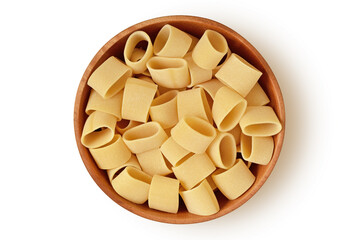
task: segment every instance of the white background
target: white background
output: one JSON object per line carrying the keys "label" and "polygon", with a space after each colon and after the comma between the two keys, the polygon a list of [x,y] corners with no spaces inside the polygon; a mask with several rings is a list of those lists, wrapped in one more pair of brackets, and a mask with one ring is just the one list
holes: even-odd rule
{"label": "white background", "polygon": [[[360,159],[359,98],[360,40],[359,27],[360,17],[356,1],[194,1],[153,1],[1,1],[0,6],[0,105],[0,160],[0,239],[7,239],[122,239],[124,235],[136,239],[216,239],[222,237],[237,239],[281,239],[328,238],[359,239],[359,175]],[[240,208],[225,216],[209,222],[190,225],[175,225],[159,223],[144,219],[125,210],[108,198],[93,181],[83,165],[77,150],[73,130],[73,108],[77,87],[84,71],[96,52],[110,39],[125,28],[141,21],[155,17],[175,14],[186,14],[210,18],[226,25],[238,32],[255,46],[268,62],[277,77],[285,100],[287,121],[285,142],[278,163],[269,179],[256,195]]]}

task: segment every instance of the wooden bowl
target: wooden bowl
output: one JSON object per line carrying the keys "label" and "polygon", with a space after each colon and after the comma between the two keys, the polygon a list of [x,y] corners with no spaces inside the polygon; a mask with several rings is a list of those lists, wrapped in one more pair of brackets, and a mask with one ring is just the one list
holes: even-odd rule
{"label": "wooden bowl", "polygon": [[[148,20],[134,25],[126,29],[115,36],[102,47],[94,57],[85,71],[79,85],[76,97],[74,113],[74,126],[77,145],[82,159],[89,173],[100,188],[114,201],[129,211],[145,218],[160,222],[181,224],[202,222],[214,219],[224,215],[234,210],[246,202],[255,194],[268,178],[276,163],[280,153],[284,137],[285,121],[285,110],[282,95],[277,81],[272,71],[267,63],[257,50],[246,40],[233,30],[215,21],[203,18],[191,16],[167,16]],[[85,110],[90,91],[87,81],[92,72],[110,56],[115,56],[123,60],[123,51],[126,40],[131,33],[138,30],[142,30],[148,33],[154,42],[157,32],[166,24],[170,24],[180,29],[197,37],[201,37],[202,33],[207,29],[212,29],[220,33],[227,39],[230,49],[241,56],[253,65],[263,73],[259,82],[271,100],[270,104],[274,109],[283,127],[282,131],[274,137],[275,146],[273,156],[269,164],[264,166],[253,164],[251,170],[257,179],[250,189],[237,199],[231,201],[226,198],[217,190],[216,193],[220,207],[220,211],[214,215],[208,216],[200,216],[188,213],[183,202],[180,201],[179,213],[175,214],[166,213],[151,209],[148,207],[147,203],[140,205],[130,202],[120,196],[115,192],[110,183],[106,172],[98,168],[87,148],[82,145],[80,140],[84,123],[87,117]]]}

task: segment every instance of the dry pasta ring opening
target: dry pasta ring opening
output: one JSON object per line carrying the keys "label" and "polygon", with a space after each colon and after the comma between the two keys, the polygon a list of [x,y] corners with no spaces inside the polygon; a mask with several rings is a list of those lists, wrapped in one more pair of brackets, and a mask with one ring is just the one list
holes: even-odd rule
{"label": "dry pasta ring opening", "polygon": [[191,153],[191,152],[185,156],[174,165],[174,167],[178,167],[180,165],[188,159],[194,155],[194,153]]}
{"label": "dry pasta ring opening", "polygon": [[170,89],[177,89],[187,87],[190,83],[190,78],[187,61],[183,58],[167,57],[156,56],[151,58],[146,64],[150,74],[154,82],[160,86]]}
{"label": "dry pasta ring opening", "polygon": [[115,128],[117,119],[116,117],[110,114],[99,111],[95,111],[90,114],[86,120],[82,130],[81,143],[88,148],[92,148],[94,149],[102,146],[106,144],[112,140],[114,136],[115,132]]}
{"label": "dry pasta ring opening", "polygon": [[190,47],[192,42],[192,38],[188,34],[177,28],[168,24],[166,24],[161,28],[156,37],[154,43],[154,54],[159,56],[168,57],[183,57],[188,51]]}
{"label": "dry pasta ring opening", "polygon": [[177,103],[177,96],[178,90],[171,90],[167,92],[154,99],[151,104],[149,112],[152,121],[155,121],[159,123],[163,129],[168,129],[174,126],[178,122]]}
{"label": "dry pasta ring opening", "polygon": [[154,99],[151,105],[152,106],[157,106],[165,103],[170,101],[176,97],[178,92],[177,90],[171,90],[167,92]]}
{"label": "dry pasta ring opening", "polygon": [[220,61],[217,66],[217,68],[220,68],[224,63],[224,62],[230,57],[231,53],[230,47],[227,52]]}
{"label": "dry pasta ring opening", "polygon": [[219,149],[220,155],[223,165],[227,168],[231,167],[234,163],[236,159],[236,147],[234,143],[234,139],[229,136],[230,135],[225,135],[221,140],[219,145]]}
{"label": "dry pasta ring opening", "polygon": [[134,50],[137,49],[144,50],[145,52],[148,47],[149,42],[146,40],[142,40],[138,42],[135,47]]}
{"label": "dry pasta ring opening", "polygon": [[[129,62],[134,62],[130,60],[135,49],[140,49],[145,50],[145,51],[144,55],[151,50],[152,50],[149,46],[151,42],[151,40],[149,36],[144,32],[141,31],[135,32],[131,35],[130,35],[128,40],[126,43],[124,50],[124,56],[125,60]],[[142,59],[140,59],[136,61],[140,61]]]}
{"label": "dry pasta ring opening", "polygon": [[216,133],[214,128],[205,120],[199,118],[191,117],[184,117],[184,121],[185,121],[187,125],[195,131],[205,136],[210,137],[214,136]]}
{"label": "dry pasta ring opening", "polygon": [[125,44],[124,51],[124,58],[127,65],[132,68],[134,73],[137,74],[142,73],[146,71],[146,63],[153,55],[153,46],[150,38],[146,32],[142,31],[136,31],[130,35]]}
{"label": "dry pasta ring opening", "polygon": [[127,70],[113,85],[109,88],[105,95],[106,96],[112,96],[114,95],[122,89],[127,78],[131,77],[132,73],[131,70]]}
{"label": "dry pasta ring opening", "polygon": [[95,128],[94,132],[99,132],[106,129],[107,128],[101,127],[96,129]]}
{"label": "dry pasta ring opening", "polygon": [[135,121],[126,119],[122,119],[122,120],[117,122],[116,127],[117,132],[120,132],[118,133],[123,134],[128,130],[132,128],[141,124],[140,122]]}
{"label": "dry pasta ring opening", "polygon": [[115,134],[112,140],[101,147],[106,147],[116,142],[120,137],[120,135],[119,134]]}
{"label": "dry pasta ring opening", "polygon": [[154,57],[148,61],[148,67],[153,69],[156,70],[161,70],[175,68],[180,68],[187,64],[185,60],[184,59],[176,58],[170,58],[158,57]]}
{"label": "dry pasta ring opening", "polygon": [[133,178],[140,181],[150,184],[151,182],[151,177],[150,177],[144,173],[133,167],[127,167],[126,169],[129,175]]}
{"label": "dry pasta ring opening", "polygon": [[243,114],[245,112],[246,106],[246,102],[242,101],[243,102],[238,103],[225,117],[219,125],[219,129],[229,129],[231,125],[232,126],[234,125],[234,121],[240,120],[240,118]]}
{"label": "dry pasta ring opening", "polygon": [[[84,136],[84,143],[91,145],[93,144],[98,145],[97,142],[104,142],[108,143],[109,142],[105,139],[112,139],[113,135],[113,131],[110,129],[106,127],[101,127],[103,128],[99,128],[92,132]],[[98,129],[101,129],[99,132]]]}
{"label": "dry pasta ring opening", "polygon": [[130,58],[130,61],[135,63],[136,62],[140,61],[145,54],[145,51],[143,49],[139,48],[134,48]]}
{"label": "dry pasta ring opening", "polygon": [[216,137],[215,138],[209,146],[206,152],[216,167],[224,169],[228,169],[234,165],[236,158],[236,142],[234,136],[230,133],[218,132]]}
{"label": "dry pasta ring opening", "polygon": [[228,49],[226,41],[224,37],[220,34],[214,31],[206,31],[206,33],[205,33],[207,36],[209,41],[215,50],[221,53],[226,52]]}
{"label": "dry pasta ring opening", "polygon": [[143,139],[156,135],[159,131],[159,127],[155,124],[153,122],[149,122],[148,125],[147,123],[145,128],[144,125],[141,125],[128,131],[124,133],[123,138],[127,140],[128,141],[139,139]]}
{"label": "dry pasta ring opening", "polygon": [[113,175],[110,180],[111,181],[117,177],[120,173],[124,171],[124,169],[128,166],[125,165],[123,166],[116,171]]}
{"label": "dry pasta ring opening", "polygon": [[281,131],[282,127],[276,114],[271,106],[248,106],[244,115],[240,121],[240,126],[244,134],[250,136],[264,137],[269,136],[273,136]]}
{"label": "dry pasta ring opening", "polygon": [[255,136],[260,134],[263,135],[269,135],[269,136],[273,135],[274,132],[280,132],[282,127],[276,124],[268,123],[258,123],[260,124],[255,124],[249,125],[244,128],[243,132],[248,134],[249,135],[255,135]]}
{"label": "dry pasta ring opening", "polygon": [[172,171],[172,167],[173,167],[171,163],[163,156],[164,157],[164,161],[166,166],[169,170],[171,170],[171,171],[171,173],[169,174],[174,173]]}
{"label": "dry pasta ring opening", "polygon": [[121,174],[123,170],[124,172],[124,170],[126,167],[127,166],[123,166],[123,167],[116,171],[110,180],[111,181],[117,177],[118,175],[119,177],[120,172]]}
{"label": "dry pasta ring opening", "polygon": [[107,172],[110,182],[118,176],[127,166],[131,166],[136,168],[140,170],[141,170],[141,168],[135,155],[131,155],[130,159],[126,162],[117,167],[112,169],[108,169]]}
{"label": "dry pasta ring opening", "polygon": [[154,43],[154,52],[156,55],[163,49],[169,38],[170,34],[170,27],[169,25],[165,25],[159,32]]}
{"label": "dry pasta ring opening", "polygon": [[212,70],[213,76],[216,74],[225,63],[229,58],[230,57],[232,52],[231,51],[229,47],[227,52],[220,61],[216,67]]}
{"label": "dry pasta ring opening", "polygon": [[213,104],[213,99],[208,91],[204,90],[206,99],[210,107],[211,108]]}
{"label": "dry pasta ring opening", "polygon": [[242,153],[242,155],[244,159],[248,159],[250,157],[252,150],[252,138],[244,134],[242,134],[241,137],[241,143],[242,149],[241,147]]}
{"label": "dry pasta ring opening", "polygon": [[243,152],[243,158],[249,162],[250,162],[262,165],[267,165],[271,159],[273,155],[274,146],[274,142],[272,136],[264,137],[251,137],[244,135],[246,134],[241,134],[241,148]]}
{"label": "dry pasta ring opening", "polygon": [[209,122],[212,122],[212,114],[211,109],[209,104],[208,99],[206,95],[205,90],[202,88],[200,88],[200,92],[201,98],[205,111],[207,118]]}

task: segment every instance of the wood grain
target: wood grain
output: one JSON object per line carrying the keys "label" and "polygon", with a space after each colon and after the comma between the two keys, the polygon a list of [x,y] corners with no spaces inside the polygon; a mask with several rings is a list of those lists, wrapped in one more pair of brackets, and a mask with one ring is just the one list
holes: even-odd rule
{"label": "wood grain", "polygon": [[[265,182],[271,173],[278,159],[283,143],[285,128],[285,109],[282,94],[277,81],[272,71],[266,61],[261,55],[250,43],[237,33],[231,29],[219,23],[212,20],[193,16],[166,16],[145,21],[132,26],[119,33],[104,45],[93,58],[84,73],[79,85],[75,101],[74,116],[74,126],[76,141],[80,154],[85,166],[95,182],[109,197],[121,206],[133,213],[148,219],[161,222],[179,224],[185,224],[202,222],[214,219],[222,216],[230,212],[239,207],[251,198]],[[272,158],[268,165],[264,166],[252,164],[251,169],[256,177],[256,181],[250,189],[240,197],[232,201],[228,200],[218,191],[216,193],[219,201],[220,211],[214,215],[208,216],[200,216],[188,213],[182,201],[180,205],[179,212],[176,214],[165,213],[148,208],[147,203],[139,205],[130,202],[124,199],[115,192],[108,179],[106,172],[98,168],[87,148],[82,145],[80,140],[83,126],[86,119],[85,109],[91,88],[86,84],[89,77],[94,70],[110,56],[115,56],[123,60],[123,51],[126,40],[131,33],[138,30],[142,30],[148,33],[153,41],[157,33],[164,24],[170,24],[197,37],[201,37],[202,33],[207,29],[211,29],[217,31],[223,35],[227,40],[232,52],[237,53],[257,68],[263,73],[259,82],[271,100],[270,104],[276,112],[283,127],[282,131],[274,137],[275,144],[274,153]]]}

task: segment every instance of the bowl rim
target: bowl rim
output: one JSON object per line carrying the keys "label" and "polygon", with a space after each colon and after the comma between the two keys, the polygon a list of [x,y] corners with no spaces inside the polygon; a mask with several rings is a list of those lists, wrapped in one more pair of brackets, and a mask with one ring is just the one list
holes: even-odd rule
{"label": "bowl rim", "polygon": [[[75,140],[82,160],[88,172],[95,182],[106,195],[119,205],[129,211],[137,215],[153,221],[176,224],[183,224],[198,223],[216,219],[229,213],[238,208],[245,203],[261,188],[268,178],[276,164],[280,154],[284,139],[285,131],[285,107],[283,97],[277,80],[269,65],[255,47],[237,32],[226,26],[216,21],[203,17],[187,15],[170,15],[149,19],[135,24],[118,33],[106,43],[95,55],[87,67],[80,81],[76,94],[73,119],[74,123]],[[282,126],[281,132],[276,135],[279,139],[277,143],[272,157],[262,177],[256,186],[250,188],[242,196],[237,199],[233,200],[233,204],[215,214],[208,216],[204,216],[192,215],[195,217],[185,218],[168,218],[162,211],[161,214],[151,215],[142,211],[131,205],[127,204],[127,200],[119,201],[119,199],[106,190],[104,183],[100,179],[95,169],[90,166],[86,160],[89,154],[89,150],[82,145],[80,140],[83,126],[81,126],[78,120],[81,109],[81,102],[88,78],[95,69],[95,65],[103,54],[108,50],[120,39],[136,30],[140,30],[157,22],[165,24],[176,20],[190,23],[205,24],[214,28],[221,28],[222,31],[235,36],[237,40],[247,47],[251,49],[252,53],[265,69],[271,82],[277,93],[276,97],[280,106],[277,114]]]}

